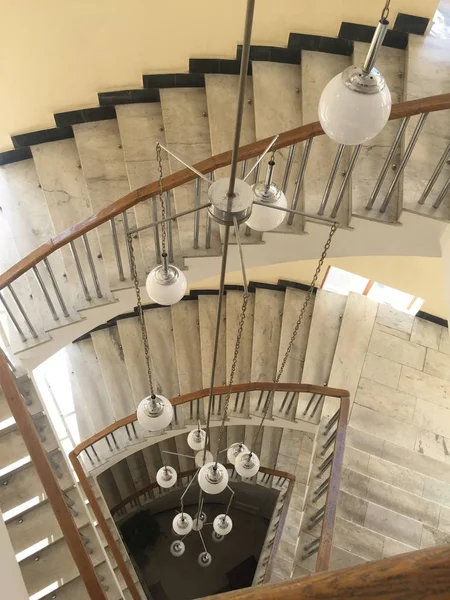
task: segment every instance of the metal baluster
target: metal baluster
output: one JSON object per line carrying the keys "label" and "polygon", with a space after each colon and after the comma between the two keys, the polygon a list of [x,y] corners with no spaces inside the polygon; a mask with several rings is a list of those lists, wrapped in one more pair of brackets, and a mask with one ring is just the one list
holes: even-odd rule
{"label": "metal baluster", "polygon": [[279,412],[282,412],[285,405],[289,396],[290,392],[288,390],[285,395],[280,407]]}
{"label": "metal baluster", "polygon": [[86,301],[91,302],[91,296],[89,292],[82,268],[78,253],[76,249],[75,245],[73,241],[69,243],[74,260],[80,281]]}
{"label": "metal baluster", "polygon": [[385,198],[379,210],[380,213],[384,213],[389,204],[397,183],[410,157],[425,123],[428,113],[423,113],[420,117],[407,147],[404,155],[389,188]]}
{"label": "metal baluster", "polygon": [[323,487],[321,485],[321,488],[317,490],[316,491],[313,496],[312,501],[314,503],[316,503],[327,491],[329,486],[329,482],[327,481]]}
{"label": "metal baluster", "polygon": [[125,429],[128,437],[128,439],[131,443],[132,439],[128,429],[128,425],[125,425]]}
{"label": "metal baluster", "polygon": [[119,449],[119,447],[115,438],[114,433],[111,433],[111,436],[113,440],[115,446],[118,451]]}
{"label": "metal baluster", "polygon": [[296,392],[292,392],[291,400],[290,401],[286,410],[286,413],[284,414],[289,414],[292,408],[293,404],[294,401],[296,396]]}
{"label": "metal baluster", "polygon": [[441,191],[433,204],[433,208],[439,208],[440,205],[443,201],[445,197],[450,189],[450,178],[449,178]]}
{"label": "metal baluster", "polygon": [[138,439],[138,435],[136,431],[135,424],[133,421],[131,424],[131,427],[133,431],[135,438],[136,439]]}
{"label": "metal baluster", "polygon": [[[207,211],[206,218],[205,245],[206,249],[210,249],[211,245],[212,220],[208,212]],[[212,172],[208,174],[208,179],[212,182],[214,179],[214,173]]]}
{"label": "metal baluster", "polygon": [[105,439],[109,448],[110,452],[114,451],[113,450],[113,449],[110,442],[108,438],[108,436],[106,436]]}
{"label": "metal baluster", "polygon": [[302,559],[304,560],[310,556],[318,552],[320,541],[320,539],[315,539],[310,543],[304,546],[303,548],[304,552],[302,555]]}
{"label": "metal baluster", "polygon": [[[303,152],[301,162],[300,161],[299,171],[294,191],[292,204],[291,207],[294,211],[297,209],[300,193],[303,183],[312,144],[313,138],[309,138],[306,142]],[[287,221],[287,225],[292,225],[295,216],[294,214],[290,214]]]}
{"label": "metal baluster", "polygon": [[[122,222],[124,235],[125,240],[129,240],[128,239],[129,228],[127,210],[122,213],[123,218]],[[128,259],[130,271],[130,277],[132,273],[133,271],[133,264],[131,255],[130,250],[130,246],[127,242],[126,245]]]}
{"label": "metal baluster", "polygon": [[310,418],[312,419],[315,415],[320,404],[324,397],[324,395],[321,395],[318,400],[311,414]]}
{"label": "metal baluster", "polygon": [[[16,370],[15,366],[13,364],[5,352],[3,352],[4,356],[9,367],[12,372],[15,372]],[[41,441],[45,441],[45,438],[41,439],[40,437]]]}
{"label": "metal baluster", "polygon": [[[167,244],[169,260],[170,264],[174,262],[173,239],[173,233],[172,229],[173,223],[171,219],[167,224],[166,227],[167,236],[168,240]],[[169,190],[166,194],[165,200],[166,216],[167,218],[171,217],[171,203],[170,194]],[[158,245],[159,248],[159,242]]]}
{"label": "metal baluster", "polygon": [[[20,337],[23,342],[27,339],[14,315],[2,294],[0,294],[0,299],[8,315]],[[34,338],[37,338],[37,334],[26,316],[25,312],[21,304],[17,304],[15,297],[15,293],[13,290],[11,285],[9,285],[8,289],[17,305],[20,312],[24,318]]]}
{"label": "metal baluster", "polygon": [[244,179],[247,171],[247,160],[243,160],[241,164],[241,179]]}
{"label": "metal baluster", "polygon": [[237,412],[238,403],[240,394],[239,392],[235,395],[235,399],[234,412]]}
{"label": "metal baluster", "polygon": [[339,144],[338,148],[332,167],[320,206],[318,212],[319,215],[323,215],[331,193],[333,185],[343,154],[345,147],[343,144]]}
{"label": "metal baluster", "polygon": [[96,451],[94,446],[92,444],[91,448],[98,462],[102,462],[101,461]]}
{"label": "metal baluster", "polygon": [[82,237],[86,253],[89,266],[97,297],[102,299],[102,294],[99,282],[94,263],[89,241],[87,234],[83,234]]}
{"label": "metal baluster", "polygon": [[117,232],[116,225],[114,218],[113,217],[110,221],[111,230],[112,234],[114,251],[118,272],[120,282],[121,281],[125,281],[125,278],[123,270],[122,262],[119,245]]}
{"label": "metal baluster", "polygon": [[56,296],[61,308],[63,314],[66,318],[70,316],[66,306],[57,282],[50,264],[48,258],[44,258],[43,261],[49,274]]}
{"label": "metal baluster", "polygon": [[319,468],[317,477],[320,478],[323,474],[330,466],[332,462],[334,454],[333,451],[322,463]]}
{"label": "metal baluster", "polygon": [[423,205],[430,192],[438,178],[442,170],[447,158],[450,153],[450,142],[440,159],[433,173],[422,194],[418,202],[419,204]]}
{"label": "metal baluster", "polygon": [[36,266],[33,266],[32,268],[39,285],[42,291],[48,306],[53,317],[55,321],[59,320],[59,317],[55,309],[49,294],[47,290],[44,282]]}
{"label": "metal baluster", "polygon": [[338,420],[339,419],[340,409],[338,409],[326,426],[324,430],[324,435],[326,436],[334,425]]}
{"label": "metal baluster", "polygon": [[321,507],[313,516],[309,519],[309,523],[307,529],[310,530],[314,528],[317,524],[323,520],[324,515],[325,507]]}
{"label": "metal baluster", "polygon": [[[199,240],[200,218],[200,213],[196,212],[194,215],[194,235],[193,248],[198,249]],[[194,207],[197,208],[200,206],[201,186],[201,181],[199,177],[195,181],[195,198]]]}
{"label": "metal baluster", "polygon": [[289,181],[290,175],[295,154],[296,148],[296,144],[290,145],[284,172],[282,181],[281,186],[281,190],[286,193]]}
{"label": "metal baluster", "polygon": [[[160,242],[159,231],[159,227],[155,225],[154,230],[154,238],[155,250],[156,260],[157,264],[161,264],[162,260],[161,255]],[[151,200],[152,204],[152,208],[153,222],[158,222],[158,211],[157,198],[153,197]]]}
{"label": "metal baluster", "polygon": [[244,392],[241,404],[240,411],[238,412],[243,413],[245,403],[246,399],[247,392]]}
{"label": "metal baluster", "polygon": [[346,189],[350,179],[353,170],[355,166],[361,150],[362,146],[358,144],[355,148],[352,154],[351,159],[343,180],[336,199],[334,207],[330,215],[331,218],[335,218],[341,205],[344,195]]}
{"label": "metal baluster", "polygon": [[332,445],[336,438],[337,434],[337,430],[335,430],[328,439],[322,447],[321,456],[324,456],[329,447]]}
{"label": "metal baluster", "polygon": [[411,117],[405,117],[402,121],[392,144],[374,188],[365,209],[371,210],[378,195],[392,160],[395,152],[403,136],[410,118]]}
{"label": "metal baluster", "polygon": [[264,390],[262,390],[259,397],[256,409],[257,411],[260,410],[260,406],[263,398],[264,392]]}
{"label": "metal baluster", "polygon": [[306,416],[311,406],[314,399],[317,395],[318,394],[312,394],[310,400],[309,400],[307,405],[303,413],[304,416]]}

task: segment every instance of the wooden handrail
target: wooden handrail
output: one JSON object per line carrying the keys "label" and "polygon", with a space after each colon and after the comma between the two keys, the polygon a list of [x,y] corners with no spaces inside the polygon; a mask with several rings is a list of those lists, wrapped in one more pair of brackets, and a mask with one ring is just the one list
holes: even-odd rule
{"label": "wooden handrail", "polygon": [[[0,276],[0,291],[41,261],[55,251],[131,208],[140,202],[158,194],[160,190],[159,183],[156,181],[132,191],[91,216],[65,230],[49,240],[16,263]],[[450,109],[450,94],[443,94],[395,104],[391,107],[390,121],[427,112],[433,112]],[[315,122],[281,133],[272,150],[280,149],[324,134],[319,122]],[[231,150],[214,156],[195,164],[195,168],[202,173],[207,174],[217,169],[230,165],[231,161]],[[184,169],[163,178],[161,191],[166,192],[194,180],[197,176],[188,169]],[[271,141],[272,136],[241,147],[239,151],[239,161],[246,160],[260,155]]]}
{"label": "wooden handrail", "polygon": [[0,349],[0,383],[10,410],[25,444],[34,467],[42,483],[43,488],[63,534],[64,539],[76,565],[90,598],[94,600],[108,600],[97,577],[95,570],[84,545],[77,527],[73,519],[55,475],[48,460],[47,455],[41,443],[35,426],[15,382],[14,377],[9,368],[3,353]]}
{"label": "wooden handrail", "polygon": [[369,600],[448,600],[450,596],[450,546],[421,550],[340,570],[324,572],[305,577],[249,588],[245,588],[227,593],[221,593],[203,598],[203,600],[345,600],[354,599]]}
{"label": "wooden handrail", "polygon": [[[279,383],[275,385],[273,382],[251,382],[247,383],[235,384],[231,387],[231,393],[236,393],[256,391],[273,391],[301,393],[308,393],[340,398],[349,398],[349,392],[346,390],[311,384],[295,383]],[[117,421],[80,443],[74,448],[73,452],[77,456],[84,450],[120,428],[130,424],[137,420],[135,412]],[[210,392],[209,388],[205,388],[169,399],[173,406],[177,406],[203,398],[208,397]],[[228,385],[213,388],[213,395],[222,395],[227,393],[229,389]]]}
{"label": "wooden handrail", "polygon": [[[160,487],[157,481],[150,483],[129,495],[129,496],[110,509],[111,515],[113,515],[126,506],[130,502],[138,498],[142,495],[158,487]],[[273,476],[280,477],[287,479],[290,481],[295,481],[295,476],[286,472],[260,466],[260,472]],[[184,478],[195,474],[199,469],[195,468],[179,473],[178,477],[180,480]],[[226,463],[224,466],[228,469],[234,469],[234,466],[230,463]]]}

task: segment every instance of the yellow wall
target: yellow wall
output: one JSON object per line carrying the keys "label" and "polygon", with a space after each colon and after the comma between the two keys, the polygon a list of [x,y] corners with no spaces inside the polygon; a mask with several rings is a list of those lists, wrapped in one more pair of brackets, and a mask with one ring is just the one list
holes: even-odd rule
{"label": "yellow wall", "polygon": [[[319,280],[320,284],[329,264],[422,298],[425,300],[422,310],[434,315],[447,319],[448,315],[445,301],[443,263],[442,258],[381,256],[355,257],[335,258],[325,261]],[[306,260],[249,269],[247,273],[249,280],[259,281],[269,283],[276,283],[280,278],[305,283],[310,283],[317,264],[317,260]],[[219,278],[213,277],[196,283],[191,289],[198,289],[218,286]],[[230,284],[242,284],[241,272],[232,272],[227,275],[226,282]]]}
{"label": "yellow wall", "polygon": [[[142,73],[187,70],[189,57],[234,57],[236,44],[241,41],[245,0],[167,0],[159,2],[148,0],[34,0],[0,0],[0,78],[2,89],[0,100],[0,151],[12,148],[9,135],[54,126],[53,113],[78,108],[97,105],[97,91],[141,87]],[[342,20],[376,25],[384,0],[257,0],[253,40],[255,44],[285,45],[290,31],[336,36]],[[435,11],[437,0],[391,0],[391,24],[399,11],[431,18]]]}

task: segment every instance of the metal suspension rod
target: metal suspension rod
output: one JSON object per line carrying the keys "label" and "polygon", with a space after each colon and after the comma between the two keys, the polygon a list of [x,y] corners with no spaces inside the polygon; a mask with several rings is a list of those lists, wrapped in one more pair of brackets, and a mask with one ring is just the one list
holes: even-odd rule
{"label": "metal suspension rod", "polygon": [[295,215],[305,216],[309,219],[327,223],[332,224],[336,223],[335,219],[310,214],[303,211],[299,211],[291,209],[278,206],[265,204],[255,200],[254,199],[253,204],[260,205],[272,209],[276,210],[280,210]]}
{"label": "metal suspension rod", "polygon": [[247,294],[248,292],[248,286],[246,273],[243,254],[243,251],[240,238],[239,228],[236,217],[233,217],[235,234],[238,246],[240,258],[242,274],[243,279],[244,293]]}
{"label": "metal suspension rod", "polygon": [[348,167],[340,188],[332,211],[330,216],[335,219],[338,212],[342,202],[344,194],[348,184],[353,170],[355,166],[361,150],[362,146],[358,144],[354,150]]}
{"label": "metal suspension rod", "polygon": [[[161,253],[160,240],[159,227],[155,226],[154,231],[154,235],[155,255],[157,264],[161,264]],[[152,196],[151,200],[152,206],[152,211],[153,221],[155,224],[159,222],[158,221],[157,198]],[[142,232],[142,229],[137,230]]]}
{"label": "metal suspension rod", "polygon": [[237,110],[234,135],[229,185],[228,192],[228,210],[231,210],[231,206],[234,195],[237,171],[239,147],[241,134],[247,77],[253,20],[255,4],[255,0],[247,0],[246,12],[240,70],[239,85],[237,105]]}
{"label": "metal suspension rod", "polygon": [[367,56],[363,65],[362,69],[364,74],[369,75],[374,65],[380,49],[384,40],[388,27],[389,23],[386,19],[382,17],[379,21],[370,45]]}
{"label": "metal suspension rod", "polygon": [[251,170],[247,174],[244,179],[244,181],[248,179],[253,172],[255,172],[254,183],[257,183],[259,174],[260,165],[262,161],[266,155],[271,149],[280,136],[276,135],[269,144],[262,154],[258,158]]}
{"label": "metal suspension rod", "polygon": [[382,169],[378,178],[374,189],[372,193],[366,206],[366,210],[371,210],[379,193],[394,155],[407,127],[410,117],[405,117],[402,121],[383,165]]}
{"label": "metal suspension rod", "polygon": [[211,206],[211,203],[207,203],[202,205],[196,208],[183,211],[174,215],[158,221],[155,221],[147,225],[132,229],[129,232],[130,235],[140,232],[149,228],[156,227],[161,224],[166,223],[170,221],[175,220],[183,216],[202,210]]}
{"label": "metal suspension rod", "polygon": [[332,167],[326,187],[324,193],[318,212],[319,215],[323,215],[331,192],[332,188],[342,157],[345,148],[344,144],[339,144],[339,145]]}
{"label": "metal suspension rod", "polygon": [[[193,248],[198,249],[199,238],[200,222],[200,216],[198,210],[194,215],[194,235]],[[194,205],[196,209],[200,206],[201,190],[201,181],[198,177],[195,182],[195,200]]]}
{"label": "metal suspension rod", "polygon": [[[174,260],[173,241],[172,220],[169,220],[167,228],[168,241],[168,245],[169,263],[173,263]],[[169,219],[171,217],[171,207],[170,194],[169,190],[166,194],[166,198],[165,202],[166,208],[166,214]]]}
{"label": "metal suspension rod", "polygon": [[439,176],[448,157],[450,153],[450,141],[437,165],[432,175],[421,196],[418,203],[422,205],[425,201],[434,185]]}
{"label": "metal suspension rod", "polygon": [[384,213],[390,201],[398,181],[410,157],[425,123],[428,113],[422,113],[416,126],[397,171],[384,200],[378,212]]}
{"label": "metal suspension rod", "polygon": [[[292,209],[296,210],[299,201],[300,193],[303,183],[307,165],[313,140],[313,138],[309,138],[306,142],[303,152],[302,157],[299,168],[299,172],[295,186],[292,204]],[[292,225],[295,213],[292,213],[289,217],[287,223],[288,225]]]}

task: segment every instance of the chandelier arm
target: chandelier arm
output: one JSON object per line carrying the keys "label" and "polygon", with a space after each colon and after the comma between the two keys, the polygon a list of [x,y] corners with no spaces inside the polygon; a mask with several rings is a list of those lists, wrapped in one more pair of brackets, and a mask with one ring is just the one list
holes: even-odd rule
{"label": "chandelier arm", "polygon": [[249,177],[257,168],[266,155],[270,150],[278,139],[280,135],[276,135],[272,140],[264,151],[259,157],[258,159],[251,169],[246,175],[244,179],[245,182]]}
{"label": "chandelier arm", "polygon": [[248,286],[245,266],[244,261],[243,251],[240,237],[239,228],[236,217],[233,215],[233,220],[236,239],[239,251],[243,281],[244,291],[245,294],[248,294]]}
{"label": "chandelier arm", "polygon": [[204,552],[207,554],[209,554],[206,547],[201,531],[200,530],[198,531],[204,550]]}
{"label": "chandelier arm", "polygon": [[186,167],[194,173],[199,177],[208,183],[208,185],[211,185],[211,180],[206,176],[192,166],[186,162],[163,145],[159,143],[157,145],[166,152],[173,157],[184,166]]}
{"label": "chandelier arm", "polygon": [[176,452],[169,451],[165,450],[161,451],[165,454],[175,455],[178,456],[188,458],[194,460],[194,457],[192,456]]}
{"label": "chandelier arm", "polygon": [[211,202],[208,202],[195,208],[184,211],[168,217],[137,228],[131,229],[128,231],[129,235],[133,235],[140,232],[150,228],[156,227],[164,223],[175,220],[179,218],[202,210],[211,206]]}
{"label": "chandelier arm", "polygon": [[319,260],[313,277],[293,331],[274,382],[273,389],[269,392],[268,397],[263,410],[263,414],[260,423],[256,432],[254,438],[250,451],[250,456],[254,451],[254,449],[261,433],[270,405],[272,404],[276,385],[279,383],[297,335],[304,318],[305,313],[313,294],[317,280],[331,244],[332,239],[338,227],[338,223],[333,223],[330,229],[329,235]]}
{"label": "chandelier arm", "polygon": [[278,210],[292,214],[297,215],[303,216],[309,219],[323,222],[331,224],[339,225],[335,220],[325,217],[310,214],[303,211],[300,211],[265,203],[253,199],[253,204],[257,205],[276,210]]}
{"label": "chandelier arm", "polygon": [[227,487],[231,493],[231,494],[224,516],[223,520],[225,521],[226,517],[228,516],[231,505],[234,497],[235,493],[229,485],[227,485]]}
{"label": "chandelier arm", "polygon": [[181,496],[180,500],[181,506],[181,513],[183,516],[184,512],[184,498],[186,494],[195,480],[198,474],[199,470],[198,468],[197,470],[193,477],[189,483],[186,489]]}

